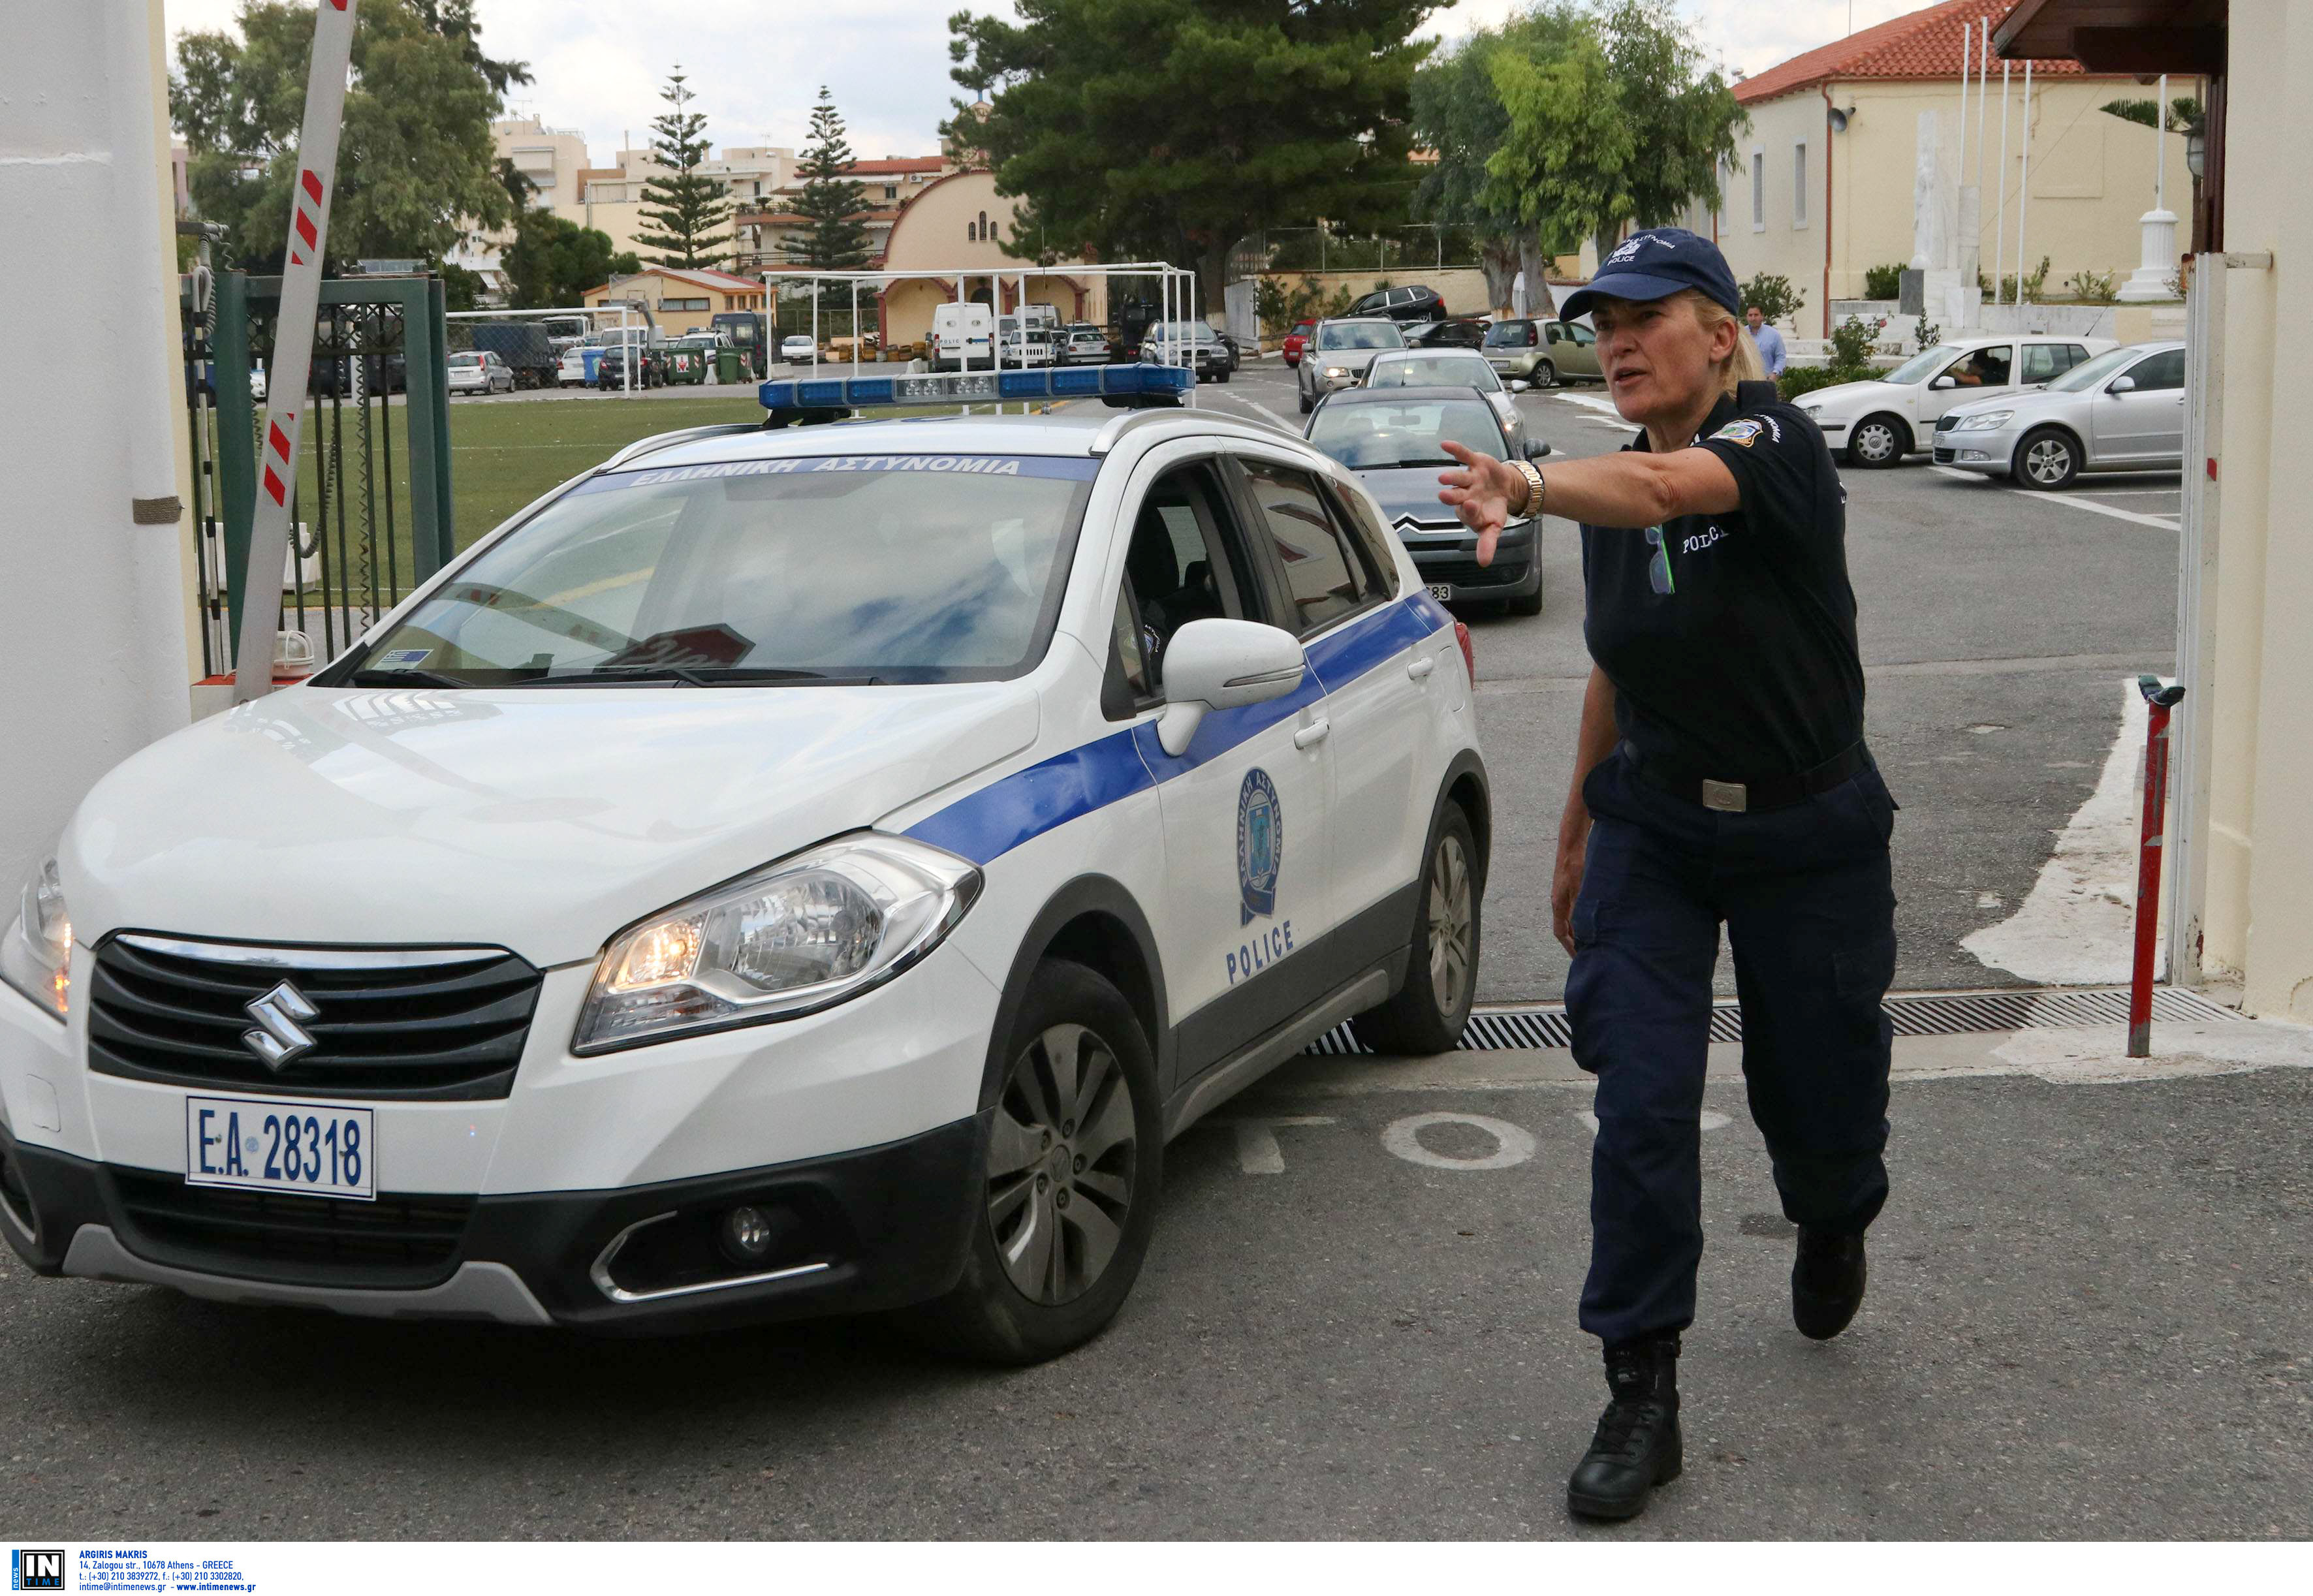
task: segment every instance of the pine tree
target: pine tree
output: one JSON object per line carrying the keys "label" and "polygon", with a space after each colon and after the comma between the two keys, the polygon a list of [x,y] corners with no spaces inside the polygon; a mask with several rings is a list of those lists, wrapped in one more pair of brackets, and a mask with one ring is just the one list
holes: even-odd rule
{"label": "pine tree", "polygon": [[806,180],[795,209],[807,220],[799,236],[782,243],[782,253],[795,263],[823,270],[856,269],[868,265],[871,256],[867,228],[857,217],[867,208],[866,187],[844,175],[854,162],[842,119],[833,106],[828,89],[822,85],[812,117],[809,137],[800,169]]}
{"label": "pine tree", "polygon": [[730,257],[734,239],[728,229],[734,209],[720,183],[697,171],[710,153],[703,114],[687,110],[694,97],[679,66],[672,72],[662,97],[674,109],[653,120],[653,153],[670,175],[655,175],[646,181],[639,219],[649,231],[637,232],[637,243],[658,252],[651,263],[682,268],[719,267]]}

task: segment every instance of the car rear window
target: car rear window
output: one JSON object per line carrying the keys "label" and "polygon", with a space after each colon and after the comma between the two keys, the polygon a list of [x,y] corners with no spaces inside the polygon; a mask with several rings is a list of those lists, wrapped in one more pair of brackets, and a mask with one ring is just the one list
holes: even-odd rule
{"label": "car rear window", "polygon": [[1096,461],[1071,458],[906,455],[773,460],[602,474],[579,486],[461,568],[344,673],[410,671],[456,685],[520,685],[682,669],[708,680],[943,682],[1004,679],[1028,669],[1046,647]]}

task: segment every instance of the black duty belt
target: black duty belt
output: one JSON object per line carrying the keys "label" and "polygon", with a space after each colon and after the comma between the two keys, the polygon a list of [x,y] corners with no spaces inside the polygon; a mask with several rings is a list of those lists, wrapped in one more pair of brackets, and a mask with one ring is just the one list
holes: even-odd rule
{"label": "black duty belt", "polygon": [[1806,771],[1740,782],[1725,781],[1696,774],[1667,761],[1644,757],[1626,741],[1619,750],[1642,780],[1662,791],[1713,811],[1740,812],[1777,809],[1795,804],[1838,785],[1873,763],[1866,745],[1860,741],[1829,759]]}

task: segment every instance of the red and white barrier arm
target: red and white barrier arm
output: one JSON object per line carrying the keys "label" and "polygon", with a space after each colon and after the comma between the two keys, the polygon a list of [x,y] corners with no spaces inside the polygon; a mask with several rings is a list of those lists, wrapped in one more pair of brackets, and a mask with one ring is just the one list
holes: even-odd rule
{"label": "red and white barrier arm", "polygon": [[290,516],[331,198],[355,25],[356,0],[319,0],[293,204],[267,417],[259,459],[259,484],[244,572],[234,690],[235,702],[250,701],[270,690],[279,623],[279,596],[287,552]]}

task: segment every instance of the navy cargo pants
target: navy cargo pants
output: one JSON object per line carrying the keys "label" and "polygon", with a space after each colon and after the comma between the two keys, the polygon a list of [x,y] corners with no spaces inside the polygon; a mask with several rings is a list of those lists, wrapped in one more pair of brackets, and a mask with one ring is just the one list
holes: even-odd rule
{"label": "navy cargo pants", "polygon": [[1807,1228],[1860,1234],[1877,1215],[1887,1194],[1885,1149],[1892,1030],[1879,1005],[1893,976],[1895,941],[1888,844],[1895,806],[1874,767],[1799,804],[1755,813],[1719,812],[1647,785],[1620,750],[1593,770],[1583,790],[1594,822],[1571,925],[1576,946],[1567,992],[1575,1061],[1598,1076],[1592,1180],[1593,1257],[1580,1303],[1580,1326],[1609,1343],[1692,1324],[1702,1249],[1700,1125],[1719,923],[1726,922],[1743,1019],[1743,1066],[1752,1118],[1764,1137],[1786,1218]]}

